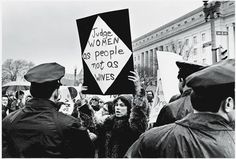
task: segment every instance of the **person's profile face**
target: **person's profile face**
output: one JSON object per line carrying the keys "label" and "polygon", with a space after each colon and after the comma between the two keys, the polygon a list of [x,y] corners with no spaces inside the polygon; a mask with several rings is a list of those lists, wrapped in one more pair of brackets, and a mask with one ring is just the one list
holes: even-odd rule
{"label": "person's profile face", "polygon": [[104,104],[102,110],[102,115],[109,115],[108,108],[108,104]]}
{"label": "person's profile face", "polygon": [[97,106],[99,103],[100,102],[94,99],[91,101],[91,105],[93,106]]}
{"label": "person's profile face", "polygon": [[104,101],[100,100],[99,101],[99,106],[102,107],[104,106]]}

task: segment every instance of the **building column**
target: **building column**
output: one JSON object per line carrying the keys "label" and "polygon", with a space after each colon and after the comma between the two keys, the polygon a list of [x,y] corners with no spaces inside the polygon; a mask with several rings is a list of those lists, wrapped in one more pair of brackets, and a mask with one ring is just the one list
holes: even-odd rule
{"label": "building column", "polygon": [[145,61],[144,56],[144,52],[142,52],[141,55],[141,73],[144,77],[145,72],[144,69],[145,68],[144,61]]}
{"label": "building column", "polygon": [[160,46],[158,50],[160,51],[164,51],[164,49],[163,45],[161,46]]}
{"label": "building column", "polygon": [[229,26],[228,27],[228,54],[229,58],[234,58],[235,56],[235,25],[234,23]]}
{"label": "building column", "polygon": [[154,58],[153,63],[154,61],[153,66],[153,74],[155,78],[157,75],[158,64],[157,63],[157,54],[158,48],[154,48],[154,53],[153,60]]}
{"label": "building column", "polygon": [[148,68],[148,51],[145,51],[145,60],[144,64],[145,68],[144,66],[145,70],[145,76],[146,74],[148,78],[149,75]]}
{"label": "building column", "polygon": [[153,67],[154,63],[153,54],[153,49],[151,49],[150,52],[150,68],[149,66],[150,70],[150,75],[152,78],[154,74],[153,73]]}

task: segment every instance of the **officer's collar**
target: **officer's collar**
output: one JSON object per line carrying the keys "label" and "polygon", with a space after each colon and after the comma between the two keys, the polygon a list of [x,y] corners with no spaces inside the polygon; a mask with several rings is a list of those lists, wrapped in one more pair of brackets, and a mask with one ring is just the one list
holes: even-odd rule
{"label": "officer's collar", "polygon": [[216,131],[214,130],[221,131],[233,131],[233,129],[234,128],[230,127],[230,123],[227,120],[220,116],[215,114],[205,113],[191,113],[184,118],[180,120],[175,122],[177,124],[194,129],[200,130],[211,131]]}
{"label": "officer's collar", "polygon": [[33,98],[29,101],[28,102],[26,106],[26,107],[29,106],[33,108],[40,109],[55,109],[56,111],[56,107],[57,107],[55,103],[52,101],[48,99],[39,98],[35,98],[35,97]]}

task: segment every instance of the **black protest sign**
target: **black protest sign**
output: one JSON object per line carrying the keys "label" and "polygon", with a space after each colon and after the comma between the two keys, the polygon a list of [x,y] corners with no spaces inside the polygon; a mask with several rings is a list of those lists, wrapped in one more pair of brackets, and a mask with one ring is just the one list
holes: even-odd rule
{"label": "black protest sign", "polygon": [[134,83],[128,80],[128,76],[132,74],[129,72],[134,70],[133,62],[132,47],[128,9],[116,11],[98,14],[88,17],[77,20],[77,25],[79,33],[81,47],[82,57],[84,72],[84,81],[83,85],[88,86],[88,90],[83,93],[88,94],[132,94],[135,92]]}

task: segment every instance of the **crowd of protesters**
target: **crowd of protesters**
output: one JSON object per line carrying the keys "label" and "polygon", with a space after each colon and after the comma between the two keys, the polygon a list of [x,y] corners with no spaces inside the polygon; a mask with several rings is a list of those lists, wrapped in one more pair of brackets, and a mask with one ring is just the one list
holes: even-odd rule
{"label": "crowd of protesters", "polygon": [[25,102],[22,102],[24,91],[17,91],[14,96],[2,95],[2,151],[3,157],[27,157],[66,158],[70,157],[77,158],[83,157],[96,158],[117,158],[126,157],[131,158],[186,157],[234,157],[234,111],[235,107],[234,92],[235,79],[234,74],[235,61],[231,59],[227,59],[210,66],[206,66],[185,62],[175,62],[179,69],[178,77],[180,94],[174,95],[169,102],[161,110],[155,122],[151,127],[149,124],[149,115],[153,105],[154,95],[152,91],[145,91],[141,86],[138,75],[134,72],[130,72],[134,75],[127,78],[135,83],[136,93],[132,95],[125,94],[119,95],[113,100],[109,101],[104,101],[96,96],[89,98],[83,97],[73,102],[74,109],[71,115],[66,115],[58,111],[62,103],[58,102],[59,93],[58,89],[61,85],[60,80],[65,74],[65,68],[57,63],[48,63],[39,65],[29,70],[24,77],[27,81],[31,82],[30,91],[31,95],[26,97]]}
{"label": "crowd of protesters", "polygon": [[9,114],[12,112],[16,111],[16,110],[24,108],[25,104],[25,102],[27,102],[33,97],[30,95],[26,95],[25,99],[23,101],[23,99],[25,95],[24,91],[19,90],[19,91],[8,93],[10,94],[2,94],[2,119],[3,119]]}

